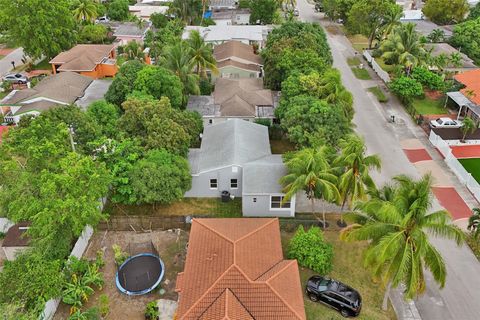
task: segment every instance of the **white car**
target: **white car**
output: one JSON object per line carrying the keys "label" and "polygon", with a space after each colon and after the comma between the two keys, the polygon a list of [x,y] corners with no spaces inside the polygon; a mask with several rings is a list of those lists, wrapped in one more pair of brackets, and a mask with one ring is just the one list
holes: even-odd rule
{"label": "white car", "polygon": [[449,118],[445,117],[441,117],[443,118],[440,118],[433,120],[430,121],[430,127],[433,128],[459,128],[463,125],[461,121],[457,120],[453,120]]}
{"label": "white car", "polygon": [[10,82],[17,84],[18,83],[22,84],[26,84],[28,81],[29,80],[28,77],[22,74],[18,73],[14,74],[9,74],[3,77],[3,81]]}
{"label": "white car", "polygon": [[95,23],[106,23],[110,22],[109,18],[106,16],[101,16],[103,17],[98,17],[95,21]]}

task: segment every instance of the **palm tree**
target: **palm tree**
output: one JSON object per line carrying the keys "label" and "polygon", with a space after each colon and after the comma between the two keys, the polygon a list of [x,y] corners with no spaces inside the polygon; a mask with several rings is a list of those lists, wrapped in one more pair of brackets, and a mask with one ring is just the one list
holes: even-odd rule
{"label": "palm tree", "polygon": [[478,128],[477,124],[475,122],[472,118],[467,116],[463,120],[462,126],[460,128],[463,134],[462,138],[462,142],[465,142],[465,138],[467,134],[472,133]]}
{"label": "palm tree", "polygon": [[213,49],[211,44],[206,44],[203,38],[197,30],[192,30],[187,41],[190,46],[191,50],[191,59],[195,65],[195,69],[197,73],[200,77],[207,78],[206,70],[209,69],[213,74],[218,74],[219,72],[216,66],[216,61],[213,55]]}
{"label": "palm tree", "polygon": [[126,56],[127,60],[138,60],[143,61],[145,58],[145,54],[142,47],[135,41],[130,41],[124,48],[124,53]]}
{"label": "palm tree", "polygon": [[480,237],[480,208],[474,208],[472,211],[472,215],[469,219],[469,223],[467,228],[471,231],[474,238],[478,240]]}
{"label": "palm tree", "polygon": [[383,53],[382,56],[388,63],[395,64],[400,64],[404,66],[409,74],[411,69],[419,64],[425,53],[424,45],[421,43],[419,34],[415,31],[415,24],[411,23],[398,25],[391,34],[380,44],[380,49]]}
{"label": "palm tree", "polygon": [[364,141],[356,135],[352,134],[340,141],[341,153],[334,162],[340,169],[340,176],[338,184],[338,188],[342,197],[342,210],[347,201],[350,207],[358,200],[367,200],[367,189],[375,189],[375,185],[369,173],[371,169],[379,170],[381,167],[381,161],[378,155],[372,155],[366,156],[366,147]]}
{"label": "palm tree", "polygon": [[453,52],[449,57],[449,64],[456,68],[462,67],[463,63],[463,59],[460,53],[458,52]]}
{"label": "palm tree", "polygon": [[396,6],[395,9],[389,10],[385,15],[383,20],[383,24],[381,28],[382,40],[387,38],[395,29],[397,27],[401,25],[400,19],[403,17],[403,11],[400,7]]}
{"label": "palm tree", "polygon": [[341,239],[348,241],[369,241],[364,258],[364,266],[372,268],[374,276],[380,278],[386,287],[382,308],[386,311],[390,287],[396,287],[402,283],[406,286],[405,297],[410,299],[424,292],[425,286],[424,269],[427,268],[432,274],[435,280],[443,288],[446,278],[446,268],[442,257],[435,247],[428,241],[431,235],[455,240],[458,245],[464,241],[464,233],[452,224],[450,214],[444,210],[428,213],[431,206],[432,198],[430,190],[432,180],[430,175],[426,175],[417,181],[404,175],[393,178],[395,185],[388,191],[382,190],[379,197],[373,197],[369,200],[360,202],[355,206],[355,211],[347,214],[345,218],[354,223],[341,231]]}
{"label": "palm tree", "polygon": [[[324,201],[337,202],[340,196],[339,192],[336,186],[337,178],[332,172],[329,161],[330,151],[326,145],[318,148],[308,148],[300,150],[290,155],[285,158],[285,163],[288,170],[288,174],[280,179],[280,183],[284,186],[283,190],[286,194],[284,200],[289,200],[298,192],[303,190],[306,194],[307,198],[311,201],[312,213],[315,217],[315,199],[323,199]],[[325,210],[323,210],[323,227],[326,228]]]}
{"label": "palm tree", "polygon": [[200,4],[198,0],[174,0],[170,6],[169,11],[188,25],[191,25],[194,20],[198,17],[199,10],[198,5]]}
{"label": "palm tree", "polygon": [[206,7],[209,2],[209,0],[201,0],[202,2],[202,13],[200,25],[203,25],[203,22],[206,10]]}
{"label": "palm tree", "polygon": [[170,70],[179,77],[184,87],[183,90],[183,102],[185,106],[188,101],[189,94],[194,94],[196,95],[200,93],[199,84],[199,79],[198,75],[194,73],[195,62],[191,59],[192,55],[192,48],[184,40],[175,44],[166,47],[160,59],[160,64],[164,67]]}
{"label": "palm tree", "polygon": [[437,28],[437,29],[432,30],[432,31],[427,37],[430,42],[435,43],[439,43],[445,41],[445,32],[442,30]]}
{"label": "palm tree", "polygon": [[72,12],[75,19],[80,22],[83,21],[91,22],[92,21],[97,17],[97,7],[93,1],[91,0],[78,0],[78,2],[75,2],[76,7],[74,8]]}
{"label": "palm tree", "polygon": [[437,68],[440,72],[443,72],[446,67],[448,66],[449,62],[449,57],[444,53],[442,53],[438,55],[433,57],[433,66]]}

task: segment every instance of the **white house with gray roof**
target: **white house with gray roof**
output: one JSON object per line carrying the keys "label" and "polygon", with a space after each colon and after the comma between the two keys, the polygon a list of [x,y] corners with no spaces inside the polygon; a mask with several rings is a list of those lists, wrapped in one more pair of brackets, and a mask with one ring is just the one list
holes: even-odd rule
{"label": "white house with gray roof", "polygon": [[189,153],[189,159],[192,177],[192,188],[186,192],[185,197],[220,197],[223,190],[227,191],[235,197],[242,197],[242,208],[244,216],[274,216],[293,217],[295,213],[295,196],[289,201],[282,203],[284,194],[278,180],[287,172],[280,155],[271,155],[268,127],[239,119],[231,119],[226,121],[206,127],[203,134],[201,147],[197,149],[191,149]]}

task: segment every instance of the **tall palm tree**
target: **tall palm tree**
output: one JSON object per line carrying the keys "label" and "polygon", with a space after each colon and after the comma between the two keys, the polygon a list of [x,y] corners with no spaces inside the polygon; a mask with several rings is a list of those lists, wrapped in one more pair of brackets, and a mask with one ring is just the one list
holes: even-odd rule
{"label": "tall palm tree", "polygon": [[169,11],[188,25],[191,25],[194,20],[198,18],[199,8],[198,8],[200,4],[198,0],[174,0],[170,6]]}
{"label": "tall palm tree", "polygon": [[397,26],[391,34],[381,43],[380,48],[383,57],[389,64],[399,64],[404,66],[409,74],[411,69],[421,63],[421,60],[425,53],[424,45],[420,42],[420,36],[415,29],[415,24],[410,23]]}
{"label": "tall palm tree", "polygon": [[[317,148],[308,148],[300,150],[287,157],[285,163],[288,170],[288,174],[280,179],[280,183],[284,186],[283,191],[286,193],[285,200],[290,200],[298,191],[304,191],[307,197],[311,202],[312,210],[312,214],[315,215],[315,199],[323,199],[324,201],[337,202],[340,197],[339,191],[336,186],[337,178],[332,172],[330,164],[328,160],[330,156],[330,150],[325,146]],[[323,210],[323,227],[326,228],[325,210]]]}
{"label": "tall palm tree", "polygon": [[211,44],[205,43],[204,39],[197,30],[192,30],[187,41],[191,49],[191,58],[195,66],[195,70],[200,77],[207,78],[207,74],[206,70],[209,69],[213,73],[218,75],[219,72],[216,66],[216,61],[213,55],[213,49]]}
{"label": "tall palm tree", "polygon": [[479,238],[480,240],[480,208],[474,208],[472,211],[472,215],[469,219],[469,223],[467,228],[472,232],[474,238],[478,240]]}
{"label": "tall palm tree", "polygon": [[200,25],[203,25],[204,15],[205,17],[206,8],[210,1],[208,0],[201,0],[202,2],[202,13]]}
{"label": "tall palm tree", "polygon": [[78,2],[75,2],[75,7],[72,12],[75,19],[80,22],[83,21],[91,22],[92,21],[97,17],[97,7],[95,3],[91,0],[78,0]]}
{"label": "tall palm tree", "polygon": [[430,42],[435,43],[439,43],[444,41],[445,39],[445,32],[442,30],[437,28],[433,30],[432,31],[427,37]]}
{"label": "tall palm tree", "polygon": [[342,209],[348,201],[349,207],[359,200],[366,200],[367,196],[367,190],[376,188],[370,174],[369,170],[374,169],[379,170],[381,167],[381,161],[378,155],[366,155],[366,147],[364,141],[356,135],[352,134],[341,140],[339,144],[341,151],[335,162],[339,169],[340,177],[338,183],[338,188],[342,197]]}
{"label": "tall palm tree", "polygon": [[395,6],[394,9],[390,10],[385,14],[381,28],[381,33],[382,39],[380,40],[386,39],[395,29],[397,27],[401,25],[400,19],[403,17],[403,11],[400,6]]}
{"label": "tall palm tree", "polygon": [[450,65],[457,68],[461,67],[463,64],[463,59],[460,53],[458,52],[452,52],[450,56],[449,57],[449,65]]}
{"label": "tall palm tree", "polygon": [[188,101],[189,94],[200,95],[199,82],[199,76],[194,72],[195,62],[191,59],[192,55],[192,48],[184,40],[175,44],[166,47],[160,59],[160,65],[170,70],[178,76],[184,86],[183,99],[184,106]]}
{"label": "tall palm tree", "polygon": [[368,240],[368,245],[364,259],[365,266],[372,268],[373,274],[380,279],[386,287],[382,308],[386,311],[390,287],[396,287],[402,283],[406,286],[405,297],[410,299],[424,292],[425,288],[424,268],[428,269],[432,274],[435,280],[442,288],[445,284],[446,278],[446,268],[442,257],[435,247],[429,241],[430,235],[456,240],[457,245],[464,241],[464,233],[452,224],[450,214],[444,210],[428,213],[431,207],[432,197],[430,189],[431,185],[431,175],[425,175],[418,182],[409,177],[401,175],[394,178],[394,185],[389,193],[383,190],[379,193],[380,197],[373,197],[369,200],[360,202],[355,206],[355,211],[347,214],[345,218],[354,223],[341,231],[341,239],[348,241],[359,241]]}

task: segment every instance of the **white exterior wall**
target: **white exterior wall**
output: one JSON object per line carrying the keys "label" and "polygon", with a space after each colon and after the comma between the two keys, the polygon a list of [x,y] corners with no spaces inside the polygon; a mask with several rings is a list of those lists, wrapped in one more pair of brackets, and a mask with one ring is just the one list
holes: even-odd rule
{"label": "white exterior wall", "polygon": [[[224,168],[214,170],[196,175],[192,175],[192,188],[185,193],[185,197],[220,197],[222,191],[226,190],[236,197],[241,197],[242,193],[242,167],[238,166],[229,166]],[[210,189],[210,179],[217,179],[218,187],[215,189]],[[232,179],[237,179],[238,189],[232,189],[230,184]]]}
{"label": "white exterior wall", "polygon": [[248,25],[249,23],[250,18],[250,14],[236,14],[234,18],[236,20],[233,23],[237,25]]}
{"label": "white exterior wall", "polygon": [[[282,194],[261,194],[257,195],[249,194],[243,194],[242,199],[242,208],[243,216],[252,217],[295,217],[295,204],[296,200],[295,196],[291,198],[291,203],[290,208],[279,208],[271,209],[271,196],[284,195]],[[256,200],[254,203],[254,198]]]}

